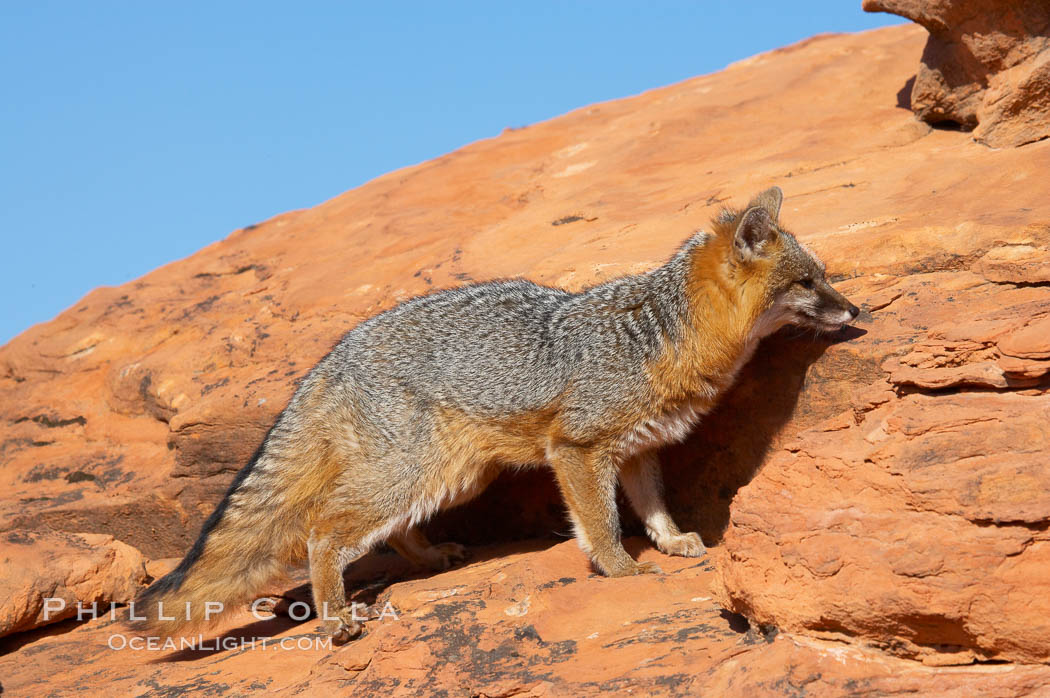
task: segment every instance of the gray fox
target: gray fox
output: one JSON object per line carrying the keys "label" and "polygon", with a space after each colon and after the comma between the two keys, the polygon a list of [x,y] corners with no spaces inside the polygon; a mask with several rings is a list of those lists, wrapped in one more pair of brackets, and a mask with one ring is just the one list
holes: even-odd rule
{"label": "gray fox", "polygon": [[706,548],[697,533],[679,531],[665,507],[656,447],[683,439],[732,382],[761,339],[788,323],[824,331],[835,331],[857,317],[859,310],[827,283],[823,264],[778,223],[783,193],[775,187],[758,194],[742,211],[724,210],[713,222],[713,232],[694,233],[665,264],[648,272],[617,278],[575,294],[517,279],[474,284],[409,300],[352,328],[307,375],[209,519],[194,546],[175,569],[148,588],[136,602],[136,613],[146,612],[145,628],[169,635],[204,622],[204,602],[243,603],[293,565],[308,560],[315,607],[335,642],[345,642],[362,631],[346,600],[342,572],[346,566],[383,541],[414,563],[442,570],[464,558],[464,547],[454,543],[430,544],[418,527],[437,511],[475,498],[504,468],[546,463],[553,469],[579,544],[600,572],[611,577],[660,571],[654,564],[635,562],[622,546],[615,497],[618,480],[658,549],[669,555],[702,556]]}

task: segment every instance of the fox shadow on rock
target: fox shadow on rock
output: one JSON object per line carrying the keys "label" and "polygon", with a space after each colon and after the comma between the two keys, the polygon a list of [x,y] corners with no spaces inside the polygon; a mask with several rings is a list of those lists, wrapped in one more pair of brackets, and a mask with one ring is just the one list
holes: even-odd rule
{"label": "fox shadow on rock", "polygon": [[698,531],[707,546],[719,544],[729,521],[731,501],[739,489],[749,483],[766,459],[776,437],[784,426],[799,410],[800,399],[811,376],[809,369],[831,345],[861,336],[866,332],[853,326],[834,334],[818,336],[789,327],[764,340],[733,386],[683,443],[664,448],[660,454],[669,509],[681,529]]}
{"label": "fox shadow on rock", "polygon": [[[673,517],[683,531],[698,531],[707,545],[718,544],[728,523],[730,502],[738,489],[748,483],[762,464],[777,434],[796,411],[810,368],[832,344],[855,339],[866,332],[852,326],[832,335],[817,335],[789,327],[764,340],[749,363],[742,370],[733,387],[723,395],[715,409],[702,419],[685,442],[662,449],[659,455],[663,467],[666,496]],[[438,515],[426,528],[432,541],[452,540],[471,545],[534,538],[571,537],[572,531],[561,497],[548,467],[505,472],[476,500]],[[644,535],[643,528],[620,493],[620,507],[624,535]]]}

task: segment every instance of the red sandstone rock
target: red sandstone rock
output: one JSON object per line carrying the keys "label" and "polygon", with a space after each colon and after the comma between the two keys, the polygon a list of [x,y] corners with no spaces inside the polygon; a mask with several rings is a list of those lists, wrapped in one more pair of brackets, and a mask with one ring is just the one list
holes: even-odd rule
{"label": "red sandstone rock", "polygon": [[[1042,376],[1050,372],[1050,361],[1042,361],[1047,345],[1048,320],[1050,316],[1050,295],[1040,290],[1035,293],[1021,294],[1006,292],[967,294],[967,306],[926,331],[926,337],[914,343],[907,355],[890,357],[882,366],[889,372],[889,380],[899,386],[939,389],[961,386],[981,386],[991,388],[1020,388],[1038,385]],[[1007,299],[1031,299],[1014,305],[1000,306]]]}
{"label": "red sandstone rock", "polygon": [[1017,146],[1050,137],[1050,5],[1042,0],[863,0],[865,11],[897,13],[925,27],[930,33],[910,96],[911,107],[920,118],[933,124],[949,121],[974,129],[973,138],[994,147]]}
{"label": "red sandstone rock", "polygon": [[718,567],[722,588],[718,594],[728,607],[765,626],[879,647],[890,653],[933,662],[987,660],[1050,662],[1050,534],[1045,530],[1050,503],[1050,473],[1045,464],[1050,443],[1050,399],[1045,395],[965,393],[939,396],[911,395],[802,433],[736,496]]}
{"label": "red sandstone rock", "polygon": [[1040,696],[1050,691],[1050,684],[1045,667],[1007,664],[935,669],[904,660],[897,660],[882,653],[843,644],[782,635],[762,650],[736,656],[721,665],[707,684],[705,695],[730,696],[744,698],[755,696],[939,696],[945,698]]}
{"label": "red sandstone rock", "polygon": [[[640,689],[648,693],[823,694],[957,691],[970,683],[992,696],[1049,689],[1047,387],[1042,329],[1050,312],[1050,207],[1042,186],[1050,166],[1050,141],[992,151],[961,133],[930,129],[895,104],[925,37],[910,25],[851,36],[820,37],[732,65],[724,71],[574,113],[477,143],[433,161],[387,175],[323,204],[257,224],[120,288],[96,290],[68,311],[0,347],[0,530],[107,533],[154,559],[180,556],[306,370],[354,323],[411,295],[476,279],[517,276],[575,288],[619,274],[651,268],[720,209],[774,183],[786,190],[783,222],[824,258],[836,285],[864,310],[856,330],[832,339],[786,331],[766,341],[733,390],[687,442],[661,453],[674,515],[715,547],[716,570],[657,555],[668,576],[612,581],[589,576],[575,545],[482,549],[463,570],[391,584],[405,569],[386,559],[352,573],[410,610],[399,625],[372,624],[365,639],[335,652],[226,652],[178,655],[112,652],[105,641],[117,629],[101,621],[10,636],[0,663],[0,682],[18,694],[99,683],[118,693],[174,688],[291,691],[311,683],[331,688],[565,695]],[[476,503],[441,516],[431,527],[435,538],[481,543],[570,531],[548,474],[541,470],[502,478]],[[985,659],[1006,664],[945,669],[923,666]],[[285,620],[275,635],[294,638],[314,631]],[[755,621],[721,614],[710,598],[716,591],[724,603]],[[66,666],[74,653],[81,665],[57,675],[40,667]],[[240,636],[270,632],[239,619]],[[781,630],[769,645],[759,625]]]}
{"label": "red sandstone rock", "polygon": [[4,572],[0,577],[0,637],[76,617],[79,611],[88,612],[93,608],[104,614],[110,609],[110,604],[126,604],[143,589],[148,578],[141,554],[135,549],[105,534],[70,534],[33,531],[10,530],[0,535],[0,559]]}
{"label": "red sandstone rock", "polygon": [[[283,694],[553,696],[611,694],[765,696],[796,695],[803,686],[807,695],[943,693],[950,695],[1010,695],[1050,689],[1050,668],[1007,665],[934,671],[918,663],[846,645],[783,634],[765,637],[739,617],[728,616],[710,596],[711,562],[665,557],[634,538],[627,547],[664,567],[665,576],[612,580],[593,574],[573,542],[516,545],[475,549],[475,560],[464,568],[412,578],[405,563],[392,554],[371,556],[347,576],[359,599],[372,605],[362,638],[343,647],[326,647],[313,619],[299,622],[283,617],[258,621],[246,611],[231,620],[225,633],[204,639],[206,650],[130,649],[121,627],[106,620],[90,621],[68,633],[33,636],[16,652],[0,659],[4,687],[19,694],[65,693],[103,685],[113,694],[187,691],[242,694],[262,692]],[[19,654],[36,658],[77,657],[59,672],[40,672],[38,661],[19,661]]]}
{"label": "red sandstone rock", "polygon": [[1019,358],[1036,359],[1050,359],[1050,315],[1028,322],[1023,328],[1012,333],[997,342],[998,347],[1003,354]]}
{"label": "red sandstone rock", "polygon": [[996,282],[1026,284],[1043,284],[1050,283],[1050,251],[1023,243],[992,248],[977,261],[976,269],[982,276],[990,281]]}

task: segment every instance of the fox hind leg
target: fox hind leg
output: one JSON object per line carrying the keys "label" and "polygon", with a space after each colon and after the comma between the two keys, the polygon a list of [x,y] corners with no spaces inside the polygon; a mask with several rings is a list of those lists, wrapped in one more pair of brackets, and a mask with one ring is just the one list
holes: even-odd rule
{"label": "fox hind leg", "polygon": [[[416,526],[409,527],[390,536],[387,543],[403,557],[419,567],[428,568],[438,571],[446,570],[455,565],[465,561],[469,557],[466,548],[459,543],[447,542],[434,545],[428,540],[423,532]],[[490,463],[476,464],[466,470],[472,473],[470,477],[460,481],[458,491],[451,499],[443,503],[441,508],[451,508],[472,500],[483,491],[499,475],[499,468]]]}
{"label": "fox hind leg", "polygon": [[322,620],[322,630],[331,636],[336,644],[342,644],[360,635],[363,629],[360,619],[354,612],[355,606],[347,603],[343,572],[346,566],[366,553],[369,547],[362,545],[364,536],[349,534],[345,528],[326,528],[313,528],[308,543],[309,561],[312,591],[316,613]]}
{"label": "fox hind leg", "polygon": [[449,542],[433,545],[419,528],[413,526],[403,532],[392,535],[387,542],[392,548],[415,565],[432,569],[436,571],[443,571],[467,559],[467,552],[464,546],[457,543]]}

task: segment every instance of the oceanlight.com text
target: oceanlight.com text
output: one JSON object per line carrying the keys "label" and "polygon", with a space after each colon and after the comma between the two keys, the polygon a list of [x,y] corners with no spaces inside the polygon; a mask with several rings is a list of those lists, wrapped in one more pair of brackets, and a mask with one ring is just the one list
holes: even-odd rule
{"label": "oceanlight.com text", "polygon": [[110,635],[107,642],[108,647],[113,650],[152,651],[234,651],[238,650],[291,651],[333,650],[332,638],[328,636],[308,636],[304,635],[280,638],[268,637],[222,637],[205,639],[204,636],[170,638],[131,636],[117,633]]}

